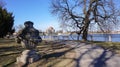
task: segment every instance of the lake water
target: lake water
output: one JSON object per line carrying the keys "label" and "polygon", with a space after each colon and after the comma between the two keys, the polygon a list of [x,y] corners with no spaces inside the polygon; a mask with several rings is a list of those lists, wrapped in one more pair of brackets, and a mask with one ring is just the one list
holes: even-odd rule
{"label": "lake water", "polygon": [[[95,41],[107,41],[111,40],[113,42],[120,42],[120,34],[92,34],[94,42]],[[89,34],[88,37],[89,41],[91,39]]]}
{"label": "lake water", "polygon": [[[120,42],[120,34],[89,34],[88,36],[88,40],[99,41],[109,41],[116,42]],[[67,36],[69,35],[60,35],[58,36],[52,36],[54,37],[47,36],[41,37],[44,38],[51,38],[52,40],[52,38],[56,39],[65,40],[77,40],[77,35]],[[80,41],[82,39],[80,35]]]}

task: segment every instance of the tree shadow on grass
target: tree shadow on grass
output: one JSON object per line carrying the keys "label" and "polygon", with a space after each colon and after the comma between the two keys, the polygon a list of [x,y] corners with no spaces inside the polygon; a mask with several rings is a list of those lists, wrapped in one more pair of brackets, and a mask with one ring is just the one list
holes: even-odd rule
{"label": "tree shadow on grass", "polygon": [[[45,59],[44,61],[42,61],[42,63],[38,63],[38,65],[37,65],[38,67],[44,64],[50,63],[49,62],[52,62],[58,59],[60,59],[62,57],[64,59],[63,57],[65,57],[65,54],[71,51],[73,51],[76,47],[68,47],[68,46],[65,46],[65,44],[58,45],[58,43],[57,44],[55,44],[52,47],[53,52],[49,53],[49,50],[51,50],[50,48],[49,50],[46,51],[46,54],[43,55],[41,59],[36,62],[41,62],[41,60]],[[53,64],[48,67],[53,67],[53,65],[55,65],[56,63],[59,63],[60,61],[57,61]],[[66,50],[59,51],[59,49],[61,50],[61,49],[66,48]],[[55,51],[56,49],[57,51]],[[53,60],[51,60],[52,58]],[[44,49],[45,49],[45,48]],[[47,54],[48,53],[48,54]],[[54,58],[54,59],[53,58]]]}
{"label": "tree shadow on grass", "polygon": [[[58,58],[64,55],[68,52],[75,49],[80,49],[78,50],[82,51],[82,49],[86,49],[86,51],[84,51],[79,55],[80,56],[76,58],[72,58],[76,63],[77,64],[73,67],[83,67],[85,66],[81,63],[84,62],[84,59],[86,56],[90,58],[86,59],[87,60],[91,59],[90,60],[92,59],[92,61],[88,62],[87,63],[88,66],[86,67],[105,67],[108,65],[105,63],[115,55],[114,52],[110,51],[108,50],[110,49],[104,49],[98,46],[92,46],[87,48],[86,46],[90,46],[90,44],[89,43],[85,43],[85,45],[83,45],[79,44],[72,48],[68,50],[61,52],[60,52],[49,54],[43,57],[47,59],[45,60],[47,60],[52,57],[54,57]],[[95,54],[97,53],[99,55],[94,56],[92,55],[91,55],[92,53]],[[99,49],[101,52],[99,53]],[[68,58],[63,58],[66,59]],[[96,53],[94,53],[95,51]]]}
{"label": "tree shadow on grass", "polygon": [[[2,47],[2,48],[0,48],[0,52],[1,53],[0,56],[7,56],[7,55],[18,54],[24,49],[22,47],[19,47],[19,46]],[[9,54],[3,54],[7,52],[10,52]],[[11,53],[11,52],[13,52]]]}
{"label": "tree shadow on grass", "polygon": [[57,52],[45,55],[42,57],[45,58],[47,60],[52,57],[58,58],[59,57],[64,55],[68,52],[74,50],[74,48],[71,48],[67,50],[62,52]]}
{"label": "tree shadow on grass", "polygon": [[[75,65],[71,67],[106,67],[107,64],[106,63],[107,60],[112,59],[110,58],[114,56],[114,53],[110,51],[107,50],[109,49],[102,49],[101,47],[95,46],[90,47],[86,48],[86,46],[89,46],[89,44],[81,45],[80,43],[76,45],[77,46],[72,47],[69,49],[63,51],[50,53],[43,56],[38,62],[39,62],[43,59],[45,59],[45,60],[38,64],[37,65],[38,67],[44,64],[46,64],[50,62],[54,62],[48,66],[46,67],[55,67],[53,66],[63,61],[61,60],[57,61],[53,61],[57,59],[61,59],[60,57],[62,57],[62,58],[63,59],[70,59],[74,61],[68,62],[68,63],[64,65],[64,67],[68,67],[68,65],[69,65],[73,62],[75,62]],[[75,58],[71,58],[63,57],[61,56],[63,56],[67,53],[73,50],[75,50],[78,49],[81,51],[85,49],[85,50],[87,50],[80,53],[79,51],[77,52],[76,50],[76,53],[80,54],[77,58],[73,57]],[[92,61],[86,63],[87,62],[85,62],[87,65],[88,66],[84,66],[83,62],[86,60],[84,59],[86,56],[86,54],[89,58],[87,59],[92,59]],[[98,56],[94,55],[96,57],[92,57],[94,56],[92,55],[90,55],[94,52],[100,53],[95,50],[99,50],[99,49],[103,51],[98,55],[96,55]],[[109,51],[111,53],[112,54],[108,55]],[[51,58],[54,58],[52,61]],[[56,48],[55,48],[56,50],[58,49]]]}
{"label": "tree shadow on grass", "polygon": [[[57,59],[72,59],[72,58],[65,58],[65,56],[68,52],[74,51],[74,49],[78,48],[78,45],[76,45],[75,47],[69,47],[69,49],[63,51],[59,51],[59,52],[53,52],[53,53],[46,54],[42,56],[42,58],[38,62],[43,59],[45,59],[45,61],[43,61],[42,63],[38,64],[38,66],[41,66],[42,64],[45,64],[49,62],[51,62]],[[53,50],[62,49],[62,48],[65,48],[66,46],[62,45],[62,47],[59,47],[59,46],[57,48],[53,48]],[[56,62],[48,67],[53,67],[56,64],[62,61],[63,60],[57,61]],[[55,58],[52,61],[51,58]],[[82,45],[81,47],[86,45]],[[51,61],[49,61],[50,59]],[[66,64],[65,66],[67,66]],[[68,46],[67,46],[68,47]]]}
{"label": "tree shadow on grass", "polygon": [[2,38],[4,39],[0,39],[0,43],[8,44],[14,42],[16,41],[13,39],[6,39]]}

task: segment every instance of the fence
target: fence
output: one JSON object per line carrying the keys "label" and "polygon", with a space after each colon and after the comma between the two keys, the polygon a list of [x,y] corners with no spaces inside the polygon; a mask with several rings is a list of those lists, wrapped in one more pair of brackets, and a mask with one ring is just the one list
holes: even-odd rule
{"label": "fence", "polygon": [[[120,42],[120,34],[89,34],[87,39],[91,41],[109,41],[116,42]],[[55,35],[53,36],[41,36],[43,40],[77,40],[77,35]],[[80,35],[79,39],[81,40],[82,39]]]}

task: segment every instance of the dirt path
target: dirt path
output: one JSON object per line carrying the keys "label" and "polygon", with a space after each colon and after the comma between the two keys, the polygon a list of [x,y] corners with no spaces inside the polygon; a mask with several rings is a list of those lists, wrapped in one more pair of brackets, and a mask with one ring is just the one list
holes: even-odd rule
{"label": "dirt path", "polygon": [[93,45],[85,43],[76,42],[70,41],[66,41],[68,42],[63,42],[68,45],[70,45],[73,49],[74,47],[74,49],[76,53],[76,54],[75,58],[73,62],[75,63],[72,65],[75,65],[70,67],[120,67],[120,56],[116,54],[115,54],[112,52],[108,50],[104,50],[103,48]]}

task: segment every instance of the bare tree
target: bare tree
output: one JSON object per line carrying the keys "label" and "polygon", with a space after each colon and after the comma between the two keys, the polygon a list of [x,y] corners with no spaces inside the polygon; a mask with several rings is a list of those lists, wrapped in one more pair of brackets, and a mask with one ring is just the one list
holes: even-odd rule
{"label": "bare tree", "polygon": [[24,29],[24,25],[21,25],[21,24],[17,26],[16,27],[18,31]]}
{"label": "bare tree", "polygon": [[[113,23],[116,24],[118,23],[119,13],[120,13],[118,9],[116,9],[114,2],[114,0],[52,0],[51,11],[51,13],[59,17],[62,22],[63,23],[64,23],[70,27],[74,28],[78,28],[76,30],[78,31],[76,32],[78,35],[82,34],[82,38],[85,42],[87,40],[88,30],[89,30],[89,26],[91,23],[95,23],[99,26],[102,31],[104,31],[108,25],[109,24]],[[79,37],[78,38],[79,40]]]}

